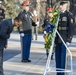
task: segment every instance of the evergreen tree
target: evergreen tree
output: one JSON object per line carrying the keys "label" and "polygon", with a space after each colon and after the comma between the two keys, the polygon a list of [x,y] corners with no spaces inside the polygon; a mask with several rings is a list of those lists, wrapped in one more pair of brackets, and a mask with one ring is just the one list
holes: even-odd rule
{"label": "evergreen tree", "polygon": [[6,14],[6,18],[15,18],[13,17],[17,16],[17,14],[21,11],[20,4],[18,0],[4,0],[3,2],[3,6],[2,6],[5,10]]}

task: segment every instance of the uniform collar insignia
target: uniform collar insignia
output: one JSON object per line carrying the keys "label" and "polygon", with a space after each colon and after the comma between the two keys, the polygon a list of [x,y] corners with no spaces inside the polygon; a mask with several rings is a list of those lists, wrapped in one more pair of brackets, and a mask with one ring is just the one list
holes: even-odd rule
{"label": "uniform collar insignia", "polygon": [[26,19],[27,18],[27,14],[25,14]]}

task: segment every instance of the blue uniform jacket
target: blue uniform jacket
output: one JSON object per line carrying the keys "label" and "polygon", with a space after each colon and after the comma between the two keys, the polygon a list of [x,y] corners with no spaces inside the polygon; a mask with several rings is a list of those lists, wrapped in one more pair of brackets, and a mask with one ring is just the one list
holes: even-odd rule
{"label": "blue uniform jacket", "polygon": [[[74,25],[75,27],[74,22],[74,17],[72,13],[67,11],[63,12],[65,13],[60,13],[60,18],[58,26],[58,30],[65,43],[67,42],[71,43],[74,33]],[[55,44],[62,43],[62,42],[59,36],[57,35],[56,34],[55,43]]]}

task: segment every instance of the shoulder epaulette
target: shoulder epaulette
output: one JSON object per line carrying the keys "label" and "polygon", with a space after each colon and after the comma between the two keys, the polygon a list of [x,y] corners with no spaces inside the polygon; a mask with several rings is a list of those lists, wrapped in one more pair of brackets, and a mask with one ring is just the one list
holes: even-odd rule
{"label": "shoulder epaulette", "polygon": [[69,15],[73,15],[73,13],[71,12],[69,12]]}

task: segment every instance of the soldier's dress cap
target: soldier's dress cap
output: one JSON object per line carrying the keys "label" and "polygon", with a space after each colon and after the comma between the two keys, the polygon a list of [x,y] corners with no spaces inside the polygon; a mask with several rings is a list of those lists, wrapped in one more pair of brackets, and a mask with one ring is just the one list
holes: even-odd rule
{"label": "soldier's dress cap", "polygon": [[29,5],[31,3],[29,1],[26,1],[22,2],[21,6]]}
{"label": "soldier's dress cap", "polygon": [[59,3],[61,4],[59,5],[63,5],[69,2],[65,2],[63,1]]}
{"label": "soldier's dress cap", "polygon": [[49,7],[48,6],[47,11],[53,11],[55,9],[51,7]]}

